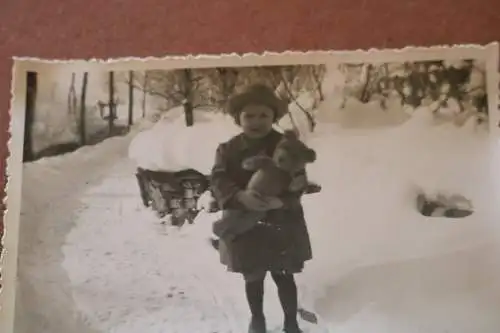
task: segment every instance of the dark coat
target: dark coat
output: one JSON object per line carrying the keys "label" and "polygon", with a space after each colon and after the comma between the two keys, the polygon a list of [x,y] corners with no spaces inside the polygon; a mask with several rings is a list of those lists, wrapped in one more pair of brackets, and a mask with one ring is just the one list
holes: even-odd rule
{"label": "dark coat", "polygon": [[[290,193],[282,198],[285,204],[283,208],[267,212],[265,219],[259,225],[230,241],[220,240],[219,250],[221,263],[227,266],[229,271],[244,273],[284,270],[294,274],[302,270],[304,262],[312,258],[312,251],[308,232],[300,199],[302,193],[296,194]],[[211,189],[221,209],[238,209],[239,204],[233,196],[240,190],[244,190],[253,173],[243,169],[241,165],[243,160],[249,157],[264,153],[270,157],[283,135],[273,129],[266,138],[256,141],[247,139],[243,134],[238,135],[226,142],[219,145],[216,152],[215,164],[212,169],[211,180]],[[300,172],[305,174],[305,169]]]}

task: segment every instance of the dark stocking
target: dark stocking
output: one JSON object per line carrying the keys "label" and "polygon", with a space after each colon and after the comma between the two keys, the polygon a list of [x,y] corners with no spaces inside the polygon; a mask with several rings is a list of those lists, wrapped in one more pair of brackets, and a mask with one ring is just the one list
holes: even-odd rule
{"label": "dark stocking", "polygon": [[252,318],[249,329],[250,333],[266,333],[266,326],[263,309],[264,283],[264,279],[259,279],[252,281],[245,281],[245,287],[246,295],[249,306],[251,312]]}
{"label": "dark stocking", "polygon": [[264,317],[263,308],[264,284],[264,280],[257,280],[255,281],[246,281],[245,284],[246,295],[250,310],[253,317]]}
{"label": "dark stocking", "polygon": [[284,320],[285,332],[296,333],[300,332],[299,327],[298,329],[297,314],[298,308],[297,289],[294,277],[292,274],[287,274],[273,273],[272,277],[275,282],[277,286],[279,298],[283,309],[284,315]]}

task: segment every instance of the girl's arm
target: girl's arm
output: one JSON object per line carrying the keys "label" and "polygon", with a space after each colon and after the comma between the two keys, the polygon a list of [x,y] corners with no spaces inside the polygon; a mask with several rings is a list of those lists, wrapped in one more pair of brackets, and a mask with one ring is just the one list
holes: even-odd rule
{"label": "girl's arm", "polygon": [[220,144],[216,151],[215,158],[215,162],[211,172],[210,185],[214,196],[217,201],[219,206],[221,209],[232,208],[241,208],[239,202],[236,198],[236,194],[242,189],[228,177],[227,166],[227,146],[224,144]]}

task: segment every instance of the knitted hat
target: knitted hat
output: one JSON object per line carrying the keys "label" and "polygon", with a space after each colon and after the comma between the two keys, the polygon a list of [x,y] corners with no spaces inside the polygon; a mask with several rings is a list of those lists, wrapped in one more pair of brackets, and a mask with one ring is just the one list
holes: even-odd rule
{"label": "knitted hat", "polygon": [[274,111],[275,121],[281,119],[288,111],[288,104],[284,101],[276,96],[272,89],[265,85],[261,84],[255,84],[248,87],[244,92],[235,95],[228,101],[227,108],[227,113],[233,117],[239,123],[239,116],[243,108],[249,105],[264,105],[269,107]]}

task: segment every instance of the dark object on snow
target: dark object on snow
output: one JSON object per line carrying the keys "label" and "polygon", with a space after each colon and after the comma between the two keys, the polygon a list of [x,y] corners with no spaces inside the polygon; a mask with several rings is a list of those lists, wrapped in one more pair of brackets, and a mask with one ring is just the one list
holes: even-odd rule
{"label": "dark object on snow", "polygon": [[436,199],[431,199],[422,193],[417,194],[417,208],[420,213],[427,217],[436,217],[459,218],[463,218],[469,216],[474,212],[470,201],[462,196],[458,195],[447,197],[443,195],[439,195]]}
{"label": "dark object on snow", "polygon": [[318,323],[318,319],[316,315],[312,312],[309,311],[302,308],[298,308],[298,313],[301,318],[305,321],[309,322],[310,323],[316,324]]}
{"label": "dark object on snow", "polygon": [[[160,218],[167,216],[170,218],[172,225],[182,226],[186,221],[191,224],[199,213],[197,205],[199,197],[208,189],[209,184],[207,176],[193,169],[187,169],[176,172],[154,171],[138,168],[136,174],[141,197],[144,206],[152,208]],[[210,207],[210,211],[216,211],[218,207]]]}

